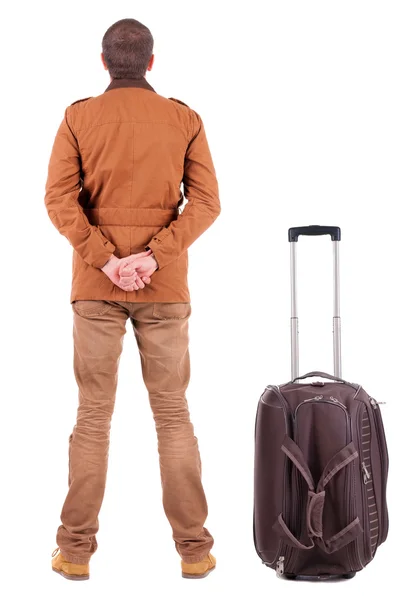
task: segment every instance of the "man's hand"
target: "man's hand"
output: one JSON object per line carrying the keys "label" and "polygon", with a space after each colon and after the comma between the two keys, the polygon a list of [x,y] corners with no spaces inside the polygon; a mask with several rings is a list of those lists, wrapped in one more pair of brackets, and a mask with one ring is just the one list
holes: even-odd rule
{"label": "man's hand", "polygon": [[113,255],[101,269],[109,278],[113,283],[125,291],[134,291],[144,288],[146,284],[150,283],[150,276],[138,274],[136,270],[131,268],[121,277],[120,272],[132,257],[136,257],[136,261],[150,256],[151,250],[120,259]]}
{"label": "man's hand", "polygon": [[145,283],[150,283],[151,279],[151,276],[158,267],[158,264],[151,250],[149,251],[131,255],[123,259],[121,264],[119,273],[122,281],[125,282],[127,277],[129,282],[135,272],[137,274],[138,278]]}

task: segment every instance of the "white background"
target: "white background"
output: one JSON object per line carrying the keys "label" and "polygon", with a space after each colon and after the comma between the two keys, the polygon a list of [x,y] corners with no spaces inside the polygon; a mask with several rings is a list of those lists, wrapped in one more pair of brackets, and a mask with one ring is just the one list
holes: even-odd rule
{"label": "white background", "polygon": [[[114,597],[227,598],[233,595],[270,598],[287,596],[325,598],[403,592],[406,598],[418,597],[411,585],[418,570],[418,483],[418,384],[418,220],[420,137],[419,105],[420,9],[418,1],[226,1],[73,2],[22,2],[2,15],[2,295],[1,529],[1,597],[85,598]],[[109,81],[99,59],[102,35],[110,24],[123,17],[135,17],[149,26],[155,37],[156,63],[149,80],[161,95],[178,97],[202,114],[220,182],[222,214],[214,226],[190,250],[192,378],[188,398],[201,450],[209,510],[208,526],[215,537],[216,573],[198,583],[181,579],[179,561],[162,508],[154,426],[140,372],[139,356],[129,327],[125,341],[113,428],[107,493],[100,517],[99,548],[91,562],[91,581],[71,583],[51,573],[50,560],[67,484],[67,443],[76,415],[77,393],[72,371],[71,248],[49,222],[43,202],[47,166],[53,139],[66,106],[77,99],[102,93]],[[252,540],[253,432],[257,401],[267,383],[282,383],[289,378],[289,314],[288,227],[314,223],[341,225],[343,233],[342,256],[343,375],[365,387],[383,406],[391,461],[389,487],[390,535],[371,565],[353,580],[335,585],[282,582],[257,559]],[[326,238],[299,240],[301,372],[319,368],[331,370],[331,245]]]}

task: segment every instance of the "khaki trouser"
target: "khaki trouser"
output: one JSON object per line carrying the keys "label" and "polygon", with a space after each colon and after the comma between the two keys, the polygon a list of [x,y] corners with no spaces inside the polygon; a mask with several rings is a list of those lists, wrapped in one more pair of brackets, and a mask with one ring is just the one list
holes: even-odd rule
{"label": "khaki trouser", "polygon": [[185,396],[190,374],[188,342],[188,320],[191,310],[190,303],[133,303],[120,301],[78,300],[72,304],[74,319],[74,369],[79,391],[79,404],[76,424],[70,437],[69,452],[69,489],[61,514],[62,525],[58,528],[57,543],[65,560],[80,564],[87,563],[97,547],[98,517],[105,491],[108,457],[110,427],[116,393],[119,361],[122,350],[127,318],[131,320],[140,354],[144,381],[147,388],[157,430],[164,509],[171,526],[176,548],[184,561],[191,563],[200,561],[207,555],[213,544],[213,538],[204,526],[207,515],[207,504],[201,481],[201,465],[199,451]]}

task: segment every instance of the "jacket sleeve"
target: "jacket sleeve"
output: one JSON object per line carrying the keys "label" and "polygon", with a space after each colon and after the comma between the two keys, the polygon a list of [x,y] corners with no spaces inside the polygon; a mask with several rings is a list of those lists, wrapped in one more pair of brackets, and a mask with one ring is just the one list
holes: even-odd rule
{"label": "jacket sleeve", "polygon": [[176,259],[213,223],[221,211],[218,190],[218,184],[203,124],[198,114],[192,111],[193,121],[192,136],[186,151],[183,182],[185,196],[188,201],[184,209],[177,219],[164,228],[152,238],[148,245],[152,250],[156,258],[160,270]]}
{"label": "jacket sleeve", "polygon": [[50,219],[61,234],[65,236],[78,254],[90,265],[100,268],[105,264],[115,250],[115,246],[103,236],[99,228],[91,224],[84,213],[78,199],[81,188],[81,162],[77,140],[71,128],[69,117],[69,109],[67,108],[63,119],[55,138],[49,163],[46,187],[45,203]]}

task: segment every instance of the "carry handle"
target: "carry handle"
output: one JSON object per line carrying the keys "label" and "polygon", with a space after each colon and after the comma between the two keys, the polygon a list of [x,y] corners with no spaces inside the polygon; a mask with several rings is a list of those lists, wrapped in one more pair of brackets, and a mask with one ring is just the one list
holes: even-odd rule
{"label": "carry handle", "polygon": [[306,374],[302,376],[297,377],[288,383],[296,383],[297,381],[312,377],[320,377],[348,385],[352,387],[357,390],[358,386],[343,379],[339,377],[334,376],[321,371],[314,371]]}
{"label": "carry handle", "polygon": [[339,257],[339,242],[341,238],[341,228],[333,226],[308,226],[306,227],[297,227],[289,229],[290,252],[290,276],[291,298],[291,376],[292,380],[296,379],[299,374],[299,337],[298,318],[297,295],[297,243],[299,235],[330,235],[332,240],[333,252],[333,291],[334,295],[333,304],[333,346],[334,376],[341,378],[342,369],[341,350],[341,327],[340,304],[340,280]]}
{"label": "carry handle", "polygon": [[289,242],[297,242],[300,235],[309,236],[315,236],[330,235],[332,241],[341,241],[341,231],[340,227],[334,226],[328,226],[312,225],[310,226],[294,227],[289,229],[288,234]]}
{"label": "carry handle", "polygon": [[344,380],[340,378],[326,373],[321,371],[313,371],[301,376],[297,377],[290,382],[290,383],[294,383],[300,380],[305,379],[312,377],[321,377],[327,379],[328,379],[342,383],[349,383]]}

